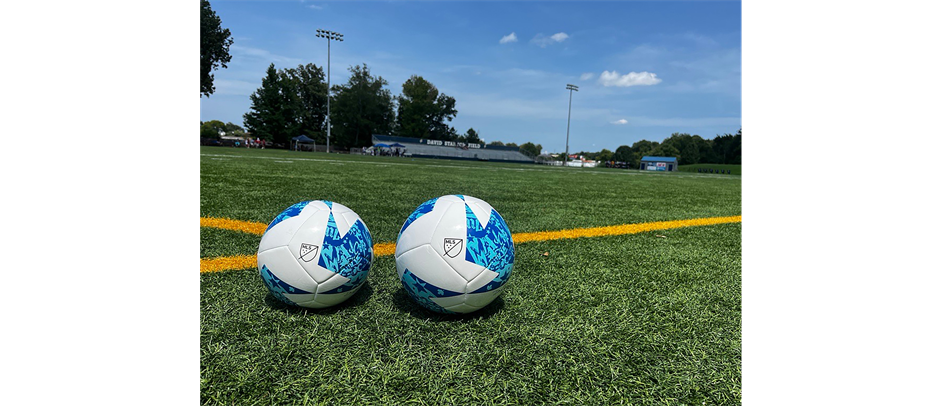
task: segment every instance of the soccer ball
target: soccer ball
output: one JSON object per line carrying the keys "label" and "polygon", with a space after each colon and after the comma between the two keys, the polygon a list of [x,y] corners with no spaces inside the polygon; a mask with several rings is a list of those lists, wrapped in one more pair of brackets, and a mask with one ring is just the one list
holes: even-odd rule
{"label": "soccer ball", "polygon": [[431,310],[442,313],[468,313],[481,309],[499,296],[510,276],[514,259],[514,248],[510,231],[502,217],[485,201],[470,196],[448,195],[429,200],[421,204],[407,219],[401,229],[396,244],[395,257],[398,274],[405,289],[412,298],[421,305]]}
{"label": "soccer ball", "polygon": [[273,296],[286,304],[312,308],[322,308],[339,304],[353,295],[362,285],[366,278],[373,259],[373,246],[370,232],[364,223],[354,211],[340,204],[322,200],[299,202],[280,213],[269,225],[261,239],[257,255],[257,260],[260,276]]}

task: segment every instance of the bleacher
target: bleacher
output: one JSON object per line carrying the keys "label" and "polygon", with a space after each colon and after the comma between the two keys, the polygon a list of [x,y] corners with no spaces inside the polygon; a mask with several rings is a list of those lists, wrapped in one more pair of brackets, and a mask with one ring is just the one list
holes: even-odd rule
{"label": "bleacher", "polygon": [[482,144],[470,144],[455,142],[382,135],[373,134],[372,141],[374,148],[381,144],[387,145],[398,144],[403,145],[405,156],[452,159],[512,162],[522,162],[531,163],[535,161],[521,153],[517,147],[495,146],[489,146]]}

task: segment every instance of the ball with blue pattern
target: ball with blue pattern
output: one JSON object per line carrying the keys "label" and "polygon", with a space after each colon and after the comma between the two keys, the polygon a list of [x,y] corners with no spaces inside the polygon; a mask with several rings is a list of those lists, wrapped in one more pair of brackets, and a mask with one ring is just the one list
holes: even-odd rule
{"label": "ball with blue pattern", "polygon": [[286,304],[312,308],[322,308],[339,304],[354,295],[365,283],[373,258],[373,245],[371,235],[363,220],[352,210],[341,204],[324,200],[300,202],[289,207],[275,217],[260,240],[257,258],[260,277],[274,298]]}
{"label": "ball with blue pattern", "polygon": [[483,308],[495,300],[506,287],[512,271],[514,259],[514,247],[510,230],[501,215],[487,202],[468,195],[446,195],[422,202],[405,221],[399,233],[396,246],[395,256],[398,274],[405,290],[416,303],[432,311],[449,314],[474,312]]}

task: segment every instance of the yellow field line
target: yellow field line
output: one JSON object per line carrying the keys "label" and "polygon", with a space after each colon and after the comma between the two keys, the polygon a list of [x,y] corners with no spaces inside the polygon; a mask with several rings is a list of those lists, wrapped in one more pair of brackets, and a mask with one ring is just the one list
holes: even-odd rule
{"label": "yellow field line", "polygon": [[374,256],[384,256],[393,255],[395,252],[395,243],[376,243],[373,248],[374,252]]}
{"label": "yellow field line", "polygon": [[[653,222],[611,226],[513,234],[512,237],[515,244],[536,241],[633,234],[650,231],[689,227],[741,222],[742,216],[717,217]],[[256,255],[242,255],[238,256],[200,259],[200,273],[215,272],[257,267]],[[201,218],[200,223],[201,227],[219,228],[246,232],[259,235],[264,234],[267,225],[260,223],[218,218]],[[395,243],[376,243],[374,247],[374,256],[384,256],[393,255],[395,251]]]}
{"label": "yellow field line", "polygon": [[200,258],[200,273],[226,271],[239,269],[252,268],[257,266],[257,260],[256,255],[243,255],[227,257],[207,258]]}
{"label": "yellow field line", "polygon": [[255,222],[243,221],[224,218],[208,218],[200,217],[200,227],[217,228],[245,232],[260,235],[264,234],[267,228],[267,224]]}
{"label": "yellow field line", "polygon": [[702,218],[685,220],[665,221],[643,223],[589,228],[581,228],[565,230],[513,234],[513,240],[515,244],[524,242],[563,239],[633,234],[649,231],[727,223],[741,222],[741,216],[730,216],[728,217],[720,217]]}

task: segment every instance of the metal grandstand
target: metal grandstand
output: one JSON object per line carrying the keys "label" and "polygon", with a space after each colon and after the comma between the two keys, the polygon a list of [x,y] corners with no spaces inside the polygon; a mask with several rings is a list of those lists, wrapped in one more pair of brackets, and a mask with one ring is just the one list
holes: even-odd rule
{"label": "metal grandstand", "polygon": [[405,156],[433,158],[492,161],[520,162],[533,163],[533,159],[521,153],[517,147],[495,146],[490,146],[482,144],[457,142],[451,141],[433,140],[405,137],[381,135],[373,134],[372,139],[373,147],[376,148],[397,143],[403,145]]}

